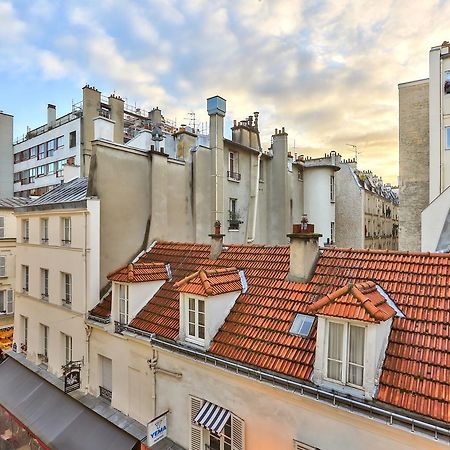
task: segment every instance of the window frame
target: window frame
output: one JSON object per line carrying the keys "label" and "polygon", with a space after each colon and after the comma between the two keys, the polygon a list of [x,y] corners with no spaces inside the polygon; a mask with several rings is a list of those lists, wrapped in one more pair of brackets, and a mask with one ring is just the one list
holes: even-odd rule
{"label": "window frame", "polygon": [[68,364],[69,362],[73,361],[73,341],[72,336],[62,333],[63,337],[64,349],[64,364]]}
{"label": "window frame", "polygon": [[49,270],[45,268],[41,268],[40,270],[41,274],[41,298],[45,300],[49,300]]}
{"label": "window frame", "polygon": [[49,242],[48,228],[49,220],[48,218],[41,218],[40,220],[41,230],[40,228],[41,234],[41,243],[44,244],[48,244]]}
{"label": "window frame", "polygon": [[42,339],[41,344],[42,355],[48,358],[48,353],[49,333],[49,327],[46,325],[41,323],[41,331],[42,331],[41,335]]}
{"label": "window frame", "polygon": [[117,287],[118,309],[118,321],[120,324],[127,325],[129,322],[129,285],[124,283],[117,283]]}
{"label": "window frame", "polygon": [[24,243],[28,243],[29,241],[29,219],[22,219],[22,239]]}
{"label": "window frame", "polygon": [[[186,335],[186,341],[191,342],[197,344],[204,345],[206,337],[206,302],[204,298],[200,298],[196,296],[190,295],[186,295],[185,299],[186,305],[185,331]],[[203,322],[201,325],[200,323],[199,317],[203,316]],[[199,304],[203,304],[203,311],[200,311]],[[194,332],[195,333],[191,334],[191,324],[194,328]],[[194,303],[194,308],[191,308],[191,299]],[[191,314],[189,313],[193,313],[194,321],[191,321]],[[199,332],[202,328],[203,333]]]}
{"label": "window frame", "polygon": [[241,175],[239,171],[239,152],[231,150],[229,150],[228,159],[228,169],[227,176],[229,180],[236,181],[240,181],[241,177]]}
{"label": "window frame", "polygon": [[62,276],[62,293],[61,298],[63,306],[70,308],[71,308],[72,303],[73,293],[72,291],[73,289],[72,274],[64,272],[61,272]]}
{"label": "window frame", "polygon": [[6,256],[2,255],[0,255],[0,278],[6,278],[7,276],[7,275]]}
{"label": "window frame", "polygon": [[0,239],[5,238],[5,231],[6,227],[5,226],[5,216],[0,216]]}
{"label": "window frame", "polygon": [[76,147],[77,143],[76,129],[75,131],[71,131],[69,134],[69,148],[71,148]]}
{"label": "window frame", "polygon": [[335,175],[330,175],[330,201],[331,203],[335,203]]}
{"label": "window frame", "polygon": [[[367,326],[357,323],[349,321],[343,321],[332,319],[334,320],[327,320],[326,323],[324,368],[325,379],[330,382],[352,387],[360,390],[364,390],[365,381],[367,368],[365,359],[367,352]],[[363,359],[363,365],[362,384],[360,385],[354,384],[349,382],[349,356],[350,346],[349,342],[350,336],[350,327],[357,327],[364,330]],[[343,325],[341,372],[341,379],[339,380],[328,376],[329,347],[329,332],[330,324],[334,324]]]}
{"label": "window frame", "polygon": [[62,245],[67,247],[72,245],[72,232],[71,221],[71,217],[62,217],[62,235],[61,242],[62,240]]}
{"label": "window frame", "polygon": [[29,292],[29,266],[27,265],[22,265],[22,292],[27,293]]}

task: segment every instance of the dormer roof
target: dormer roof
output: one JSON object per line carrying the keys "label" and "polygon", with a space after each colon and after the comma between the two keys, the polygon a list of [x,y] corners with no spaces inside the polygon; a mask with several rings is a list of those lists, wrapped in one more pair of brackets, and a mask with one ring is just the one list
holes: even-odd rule
{"label": "dormer roof", "polygon": [[136,283],[167,280],[170,278],[166,265],[161,262],[137,262],[135,263],[131,263],[118,269],[115,271],[108,274],[107,278],[112,281],[126,283]]}
{"label": "dormer roof", "polygon": [[241,291],[243,287],[240,274],[238,269],[231,267],[233,268],[203,269],[199,270],[189,275],[177,282],[174,286],[178,291],[208,297],[237,291]]}
{"label": "dormer roof", "polygon": [[382,293],[377,290],[377,285],[371,281],[356,284],[351,283],[322,297],[308,307],[308,311],[315,314],[353,320],[378,323],[389,319],[396,315],[396,311],[388,303],[386,298]]}

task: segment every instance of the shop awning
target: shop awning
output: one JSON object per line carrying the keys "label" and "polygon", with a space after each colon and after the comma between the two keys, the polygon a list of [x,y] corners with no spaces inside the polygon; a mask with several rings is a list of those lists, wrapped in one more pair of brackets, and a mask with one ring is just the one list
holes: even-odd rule
{"label": "shop awning", "polygon": [[212,403],[206,401],[194,419],[194,422],[203,427],[218,434],[220,434],[231,415],[230,411]]}
{"label": "shop awning", "polygon": [[0,404],[32,432],[39,439],[50,448],[69,450],[89,449],[104,450],[122,450],[139,448],[140,444],[138,440],[86,407],[10,357],[0,364]]}

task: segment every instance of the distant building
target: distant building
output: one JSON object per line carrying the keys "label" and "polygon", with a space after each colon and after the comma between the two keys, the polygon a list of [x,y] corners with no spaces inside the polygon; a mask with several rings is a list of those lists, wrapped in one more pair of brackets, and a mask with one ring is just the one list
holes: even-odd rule
{"label": "distant building", "polygon": [[13,197],[13,121],[13,116],[4,113],[0,111],[0,198]]}
{"label": "distant building", "polygon": [[[47,123],[35,129],[28,130],[26,134],[14,142],[13,149],[14,166],[13,170],[14,196],[39,196],[61,183],[63,175],[63,167],[69,161],[79,167],[78,176],[87,176],[89,171],[91,153],[92,149],[91,142],[94,138],[95,118],[100,117],[109,120],[113,127],[113,140],[118,143],[124,143],[133,137],[139,129],[149,128],[155,124],[155,112],[158,117],[158,123],[166,130],[174,131],[174,127],[167,122],[157,109],[147,112],[133,106],[125,104],[124,100],[113,94],[108,97],[103,96],[99,90],[87,85],[83,89],[83,100],[73,105],[70,113],[57,117],[56,106],[49,104],[47,110]],[[0,187],[10,178],[0,179]],[[0,119],[0,125],[5,121],[5,128],[9,122]],[[0,129],[0,146],[2,143],[2,130]],[[3,154],[0,147],[0,158]]]}
{"label": "distant building", "polygon": [[400,249],[447,252],[450,248],[450,163],[450,44],[446,41],[442,45],[431,48],[429,59],[429,78],[400,84],[399,89],[399,126],[400,184],[399,239]]}

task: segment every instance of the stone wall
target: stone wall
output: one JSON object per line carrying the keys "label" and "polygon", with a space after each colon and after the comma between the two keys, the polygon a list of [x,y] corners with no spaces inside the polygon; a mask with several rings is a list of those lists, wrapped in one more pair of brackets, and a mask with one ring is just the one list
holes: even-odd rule
{"label": "stone wall", "polygon": [[428,206],[429,188],[429,105],[428,80],[421,80],[399,85],[399,195],[400,199],[399,216],[399,250],[405,250],[420,251],[421,245],[421,212]]}

